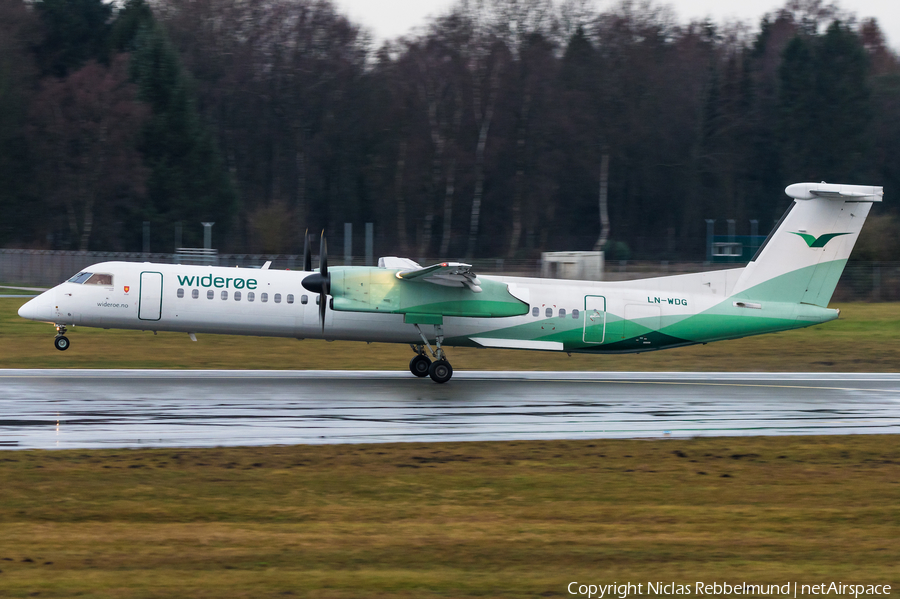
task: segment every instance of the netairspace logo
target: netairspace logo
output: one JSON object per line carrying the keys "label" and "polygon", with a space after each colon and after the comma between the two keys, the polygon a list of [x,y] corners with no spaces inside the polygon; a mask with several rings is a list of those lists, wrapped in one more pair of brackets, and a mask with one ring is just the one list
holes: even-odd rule
{"label": "netairspace logo", "polygon": [[751,584],[746,582],[737,584],[696,582],[691,584],[656,582],[640,583],[582,584],[576,581],[568,584],[567,590],[570,595],[601,599],[606,597],[611,598],[625,599],[630,596],[653,595],[712,595],[716,596],[727,595],[767,595],[791,597],[827,595],[838,595],[858,597],[862,595],[891,595],[891,585],[849,584],[837,582],[814,584],[799,584],[795,582],[782,585],[772,584]]}

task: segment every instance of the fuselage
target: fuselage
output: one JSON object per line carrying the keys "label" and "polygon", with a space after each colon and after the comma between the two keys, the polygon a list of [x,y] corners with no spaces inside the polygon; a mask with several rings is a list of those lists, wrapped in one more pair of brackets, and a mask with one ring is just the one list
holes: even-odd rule
{"label": "fuselage", "polygon": [[[743,268],[730,270],[623,282],[597,282],[480,275],[480,279],[505,285],[510,295],[522,304],[521,315],[498,317],[443,317],[443,345],[601,353],[641,352],[808,326],[836,318],[838,311],[799,303],[742,301],[730,293]],[[64,282],[22,306],[20,316],[67,326],[324,339],[421,344],[420,329],[403,314],[336,310],[326,305],[324,328],[319,319],[318,296],[304,289],[301,282],[311,272],[148,263],[106,262],[87,267],[83,279]]]}

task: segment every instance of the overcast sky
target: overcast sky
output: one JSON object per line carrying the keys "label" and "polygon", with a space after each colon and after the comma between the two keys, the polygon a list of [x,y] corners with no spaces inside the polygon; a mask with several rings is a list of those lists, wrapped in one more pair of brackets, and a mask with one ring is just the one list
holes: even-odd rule
{"label": "overcast sky", "polygon": [[[365,25],[374,32],[378,40],[395,37],[407,33],[410,29],[423,24],[430,15],[441,14],[452,4],[454,0],[333,0],[339,8],[356,22]],[[716,21],[731,17],[756,23],[762,15],[785,5],[785,0],[671,0],[659,2],[673,6],[681,21],[710,16]],[[843,0],[838,4],[845,9],[856,13],[859,18],[876,17],[891,46],[896,49],[900,48],[900,0]],[[600,7],[608,7],[614,3],[609,0],[597,0]]]}

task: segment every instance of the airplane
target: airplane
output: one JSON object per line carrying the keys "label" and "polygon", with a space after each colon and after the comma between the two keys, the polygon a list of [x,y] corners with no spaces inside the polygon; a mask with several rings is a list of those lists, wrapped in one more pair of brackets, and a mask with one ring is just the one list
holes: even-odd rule
{"label": "airplane", "polygon": [[468,263],[446,262],[425,267],[405,258],[384,257],[376,267],[327,267],[327,242],[321,234],[318,271],[313,271],[307,235],[303,271],[240,268],[152,263],[98,262],[24,304],[18,311],[20,317],[56,324],[55,348],[68,350],[68,326],[187,332],[194,342],[198,333],[228,334],[409,344],[415,354],[408,365],[412,374],[445,384],[454,374],[445,347],[481,347],[597,354],[646,352],[806,327],[837,319],[840,311],[827,306],[873,203],[883,201],[883,187],[820,183],[791,184],[784,191],[794,201],[747,267],[619,282],[585,281],[477,275]]}

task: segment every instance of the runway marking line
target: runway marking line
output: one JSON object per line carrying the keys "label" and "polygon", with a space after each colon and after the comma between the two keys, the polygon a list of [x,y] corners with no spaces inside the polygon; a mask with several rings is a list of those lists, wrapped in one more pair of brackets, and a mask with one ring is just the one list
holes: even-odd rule
{"label": "runway marking line", "polygon": [[[738,383],[719,383],[697,382],[659,381],[636,381],[614,380],[599,380],[595,382],[609,383],[636,384],[671,385],[678,385],[740,387],[767,388],[802,389],[811,390],[859,391],[880,391],[892,393],[900,393],[900,389],[876,389],[856,388],[834,387],[812,386],[804,385],[786,385]],[[551,382],[580,382],[578,381],[565,381],[561,380]]]}
{"label": "runway marking line", "polygon": [[[556,383],[595,383],[616,384],[649,385],[711,386],[786,389],[821,390],[871,392],[900,393],[900,389],[831,387],[806,385],[738,383],[720,382],[685,381],[664,381],[609,379],[540,379],[512,378],[511,381],[522,381]],[[39,378],[50,379],[65,376],[61,374],[41,374],[39,375],[0,375],[0,378]],[[256,380],[267,377],[253,376],[230,375],[224,378],[235,380]],[[86,379],[107,378],[104,374],[80,375],[76,379]],[[322,376],[319,380],[352,380],[337,376]],[[166,380],[148,375],[142,376],[129,377],[133,379],[143,378],[155,381]],[[866,382],[897,382],[891,379],[875,379]],[[190,376],[190,371],[185,371],[186,376]],[[200,377],[204,378],[218,378],[216,377]]]}

